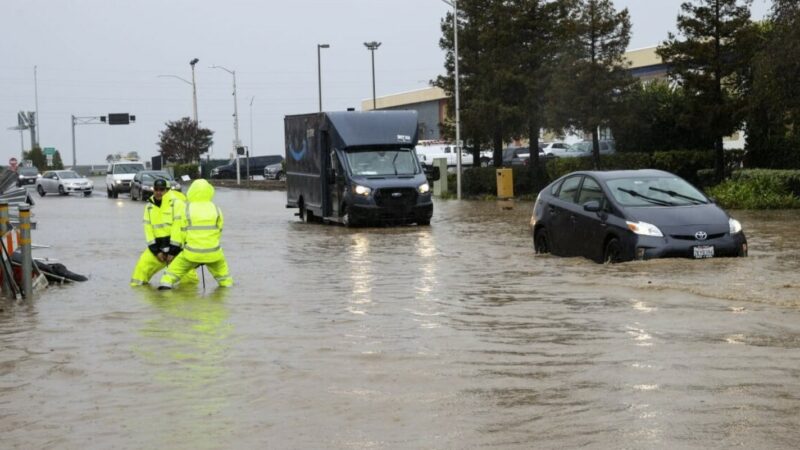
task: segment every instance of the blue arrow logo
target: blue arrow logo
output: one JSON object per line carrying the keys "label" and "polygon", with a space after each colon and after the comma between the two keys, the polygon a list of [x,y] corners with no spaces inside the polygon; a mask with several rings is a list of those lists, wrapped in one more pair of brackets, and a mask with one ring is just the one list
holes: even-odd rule
{"label": "blue arrow logo", "polygon": [[302,159],[305,154],[307,150],[307,140],[305,140],[302,147],[299,151],[292,147],[291,144],[289,150],[292,157],[295,161],[298,161]]}

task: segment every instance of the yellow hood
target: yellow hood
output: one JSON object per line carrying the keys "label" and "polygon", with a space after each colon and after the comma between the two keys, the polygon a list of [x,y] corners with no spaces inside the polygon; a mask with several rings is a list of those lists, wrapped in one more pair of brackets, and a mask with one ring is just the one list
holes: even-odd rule
{"label": "yellow hood", "polygon": [[214,187],[204,179],[194,180],[187,192],[187,197],[190,202],[211,201],[215,192]]}

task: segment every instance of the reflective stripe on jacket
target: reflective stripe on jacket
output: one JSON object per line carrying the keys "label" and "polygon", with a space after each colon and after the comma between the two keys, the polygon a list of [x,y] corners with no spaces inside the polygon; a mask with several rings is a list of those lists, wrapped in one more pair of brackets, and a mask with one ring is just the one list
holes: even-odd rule
{"label": "reflective stripe on jacket", "polygon": [[224,257],[220,245],[220,239],[224,221],[223,215],[219,209],[211,200],[215,189],[205,180],[199,179],[194,181],[187,194],[188,201],[185,205],[181,219],[173,221],[171,239],[173,245],[182,244],[186,259],[196,262],[212,262]]}

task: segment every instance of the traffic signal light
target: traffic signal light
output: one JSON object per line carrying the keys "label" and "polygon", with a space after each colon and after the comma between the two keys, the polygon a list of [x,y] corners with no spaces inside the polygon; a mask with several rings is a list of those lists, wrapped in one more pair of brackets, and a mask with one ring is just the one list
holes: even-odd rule
{"label": "traffic signal light", "polygon": [[108,113],[108,125],[128,125],[131,121],[135,121],[135,116],[130,115],[127,113]]}

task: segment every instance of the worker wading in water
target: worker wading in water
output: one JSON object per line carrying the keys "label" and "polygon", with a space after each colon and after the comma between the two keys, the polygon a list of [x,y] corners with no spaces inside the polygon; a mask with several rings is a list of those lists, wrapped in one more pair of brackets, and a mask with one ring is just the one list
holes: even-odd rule
{"label": "worker wading in water", "polygon": [[223,215],[220,210],[212,201],[214,194],[214,188],[205,179],[196,179],[187,192],[187,201],[180,219],[176,219],[172,224],[171,241],[171,248],[183,248],[165,271],[161,279],[159,289],[171,289],[185,274],[204,264],[220,286],[227,287],[233,285],[233,279],[229,276],[228,266],[220,244],[220,239],[224,223]]}
{"label": "worker wading in water", "polygon": [[[154,193],[148,198],[144,213],[143,223],[146,241],[148,246],[141,255],[133,272],[130,283],[131,286],[138,286],[148,284],[151,278],[160,270],[166,267],[180,252],[180,248],[174,248],[170,246],[170,237],[173,221],[180,218],[183,210],[186,198],[180,191],[170,190],[165,179],[157,179],[154,183]],[[195,271],[188,272],[181,281],[185,283],[198,283],[198,278]]]}

